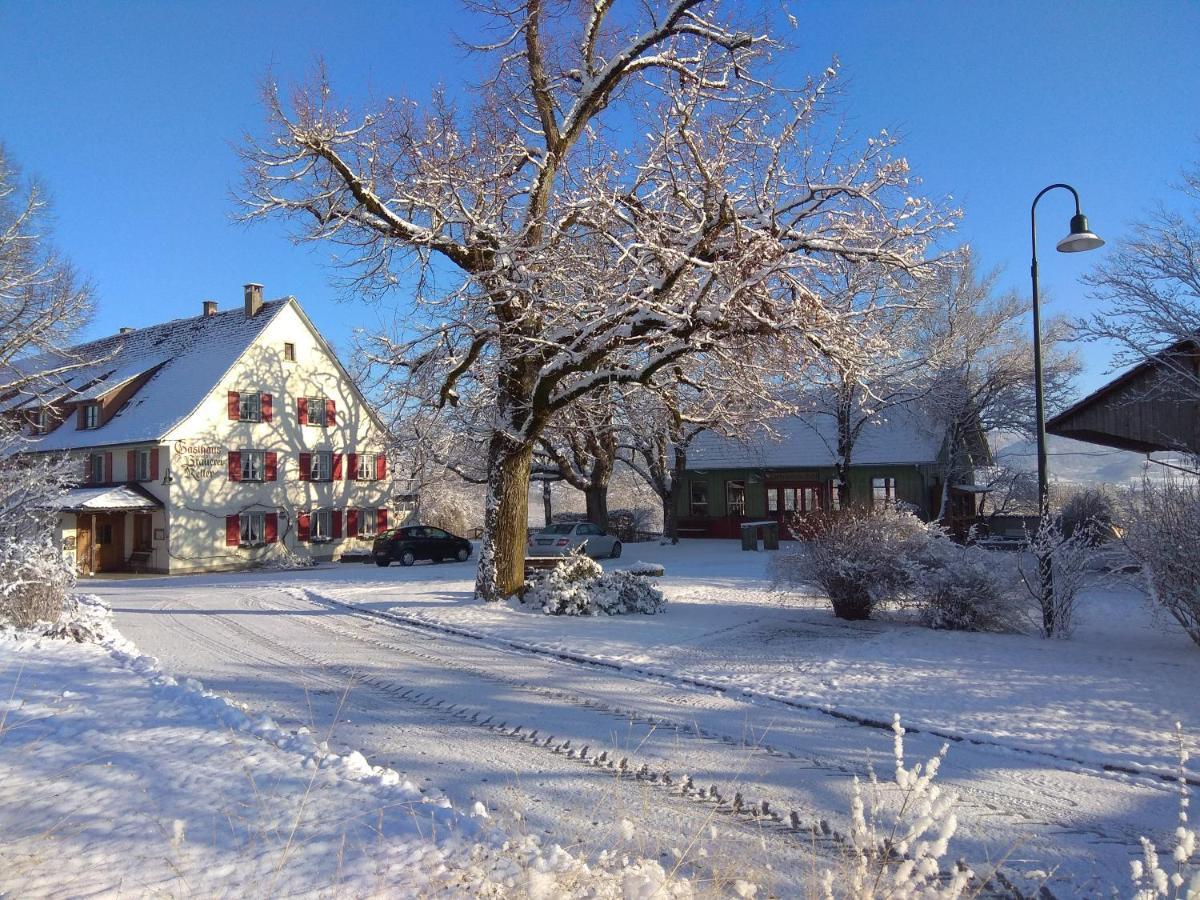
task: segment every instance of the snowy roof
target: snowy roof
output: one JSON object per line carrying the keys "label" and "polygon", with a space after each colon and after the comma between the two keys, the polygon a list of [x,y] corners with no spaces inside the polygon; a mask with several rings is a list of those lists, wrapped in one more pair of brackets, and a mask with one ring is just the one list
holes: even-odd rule
{"label": "snowy roof", "polygon": [[[759,429],[740,439],[729,438],[712,432],[701,433],[692,443],[687,456],[689,468],[809,468],[835,465],[836,429],[833,417],[826,415],[804,415],[775,420],[770,424],[775,436]],[[887,465],[932,463],[937,460],[945,435],[935,423],[904,407],[897,407],[888,411],[877,420],[865,424],[852,452],[851,465]]]}
{"label": "snowy roof", "polygon": [[145,492],[132,485],[81,487],[72,489],[59,501],[59,509],[68,511],[91,512],[134,510],[144,509],[149,510],[161,507],[161,502]]}
{"label": "snowy roof", "polygon": [[[97,429],[77,430],[72,417],[48,434],[34,438],[34,449],[50,451],[160,439],[189,415],[291,299],[265,302],[257,315],[248,318],[242,306],[209,316],[195,316],[135,330],[79,345],[69,351],[72,356],[101,360],[95,364],[68,371],[58,378],[53,393],[68,403],[96,399],[152,372],[149,379],[110,420]],[[43,357],[24,363],[32,370],[49,368],[53,361]],[[37,403],[23,397],[10,403],[10,407]]]}

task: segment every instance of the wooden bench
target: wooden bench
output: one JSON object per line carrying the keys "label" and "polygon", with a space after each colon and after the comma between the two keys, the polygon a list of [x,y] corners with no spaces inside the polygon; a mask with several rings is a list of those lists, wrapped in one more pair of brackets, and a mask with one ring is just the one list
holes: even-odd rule
{"label": "wooden bench", "polygon": [[564,556],[545,556],[543,557],[526,557],[524,561],[524,574],[527,579],[532,573],[543,572],[553,570],[556,566],[568,558]]}

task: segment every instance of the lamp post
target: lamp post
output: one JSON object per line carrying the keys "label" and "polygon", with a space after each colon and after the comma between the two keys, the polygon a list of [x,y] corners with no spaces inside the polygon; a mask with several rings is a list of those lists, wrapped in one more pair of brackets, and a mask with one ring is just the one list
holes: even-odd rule
{"label": "lamp post", "polygon": [[1036,223],[1036,209],[1038,201],[1049,191],[1060,188],[1070,191],[1075,201],[1075,215],[1070,219],[1069,234],[1057,243],[1056,248],[1059,252],[1070,253],[1088,251],[1102,247],[1105,242],[1090,230],[1086,216],[1081,213],[1078,192],[1071,186],[1064,183],[1054,183],[1041,190],[1036,196],[1031,206],[1031,229],[1032,261],[1031,266],[1034,351],[1035,399],[1037,426],[1037,451],[1039,515],[1044,518],[1049,513],[1049,495],[1045,422],[1043,373],[1041,343],[1038,266],[1036,247],[1037,230]]}

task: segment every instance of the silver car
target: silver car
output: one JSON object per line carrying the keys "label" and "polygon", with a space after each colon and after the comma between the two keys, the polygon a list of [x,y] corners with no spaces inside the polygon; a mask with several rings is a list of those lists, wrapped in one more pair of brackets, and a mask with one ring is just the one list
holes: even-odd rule
{"label": "silver car", "polygon": [[614,536],[606,534],[597,526],[589,522],[555,524],[535,533],[528,540],[528,556],[548,556],[567,555],[582,545],[586,545],[586,553],[593,558],[619,558],[622,550],[621,542]]}

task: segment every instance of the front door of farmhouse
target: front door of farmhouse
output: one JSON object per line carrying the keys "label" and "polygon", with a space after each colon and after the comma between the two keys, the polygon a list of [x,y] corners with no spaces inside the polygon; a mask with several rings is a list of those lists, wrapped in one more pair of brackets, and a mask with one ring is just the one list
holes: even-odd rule
{"label": "front door of farmhouse", "polygon": [[93,572],[108,572],[122,570],[125,564],[125,513],[104,513],[95,515],[92,531],[92,539],[95,549],[93,553]]}
{"label": "front door of farmhouse", "polygon": [[806,535],[803,523],[805,519],[819,512],[825,505],[821,483],[814,481],[791,481],[787,482],[769,482],[765,483],[767,516],[780,522],[780,536],[786,538],[804,539]]}

